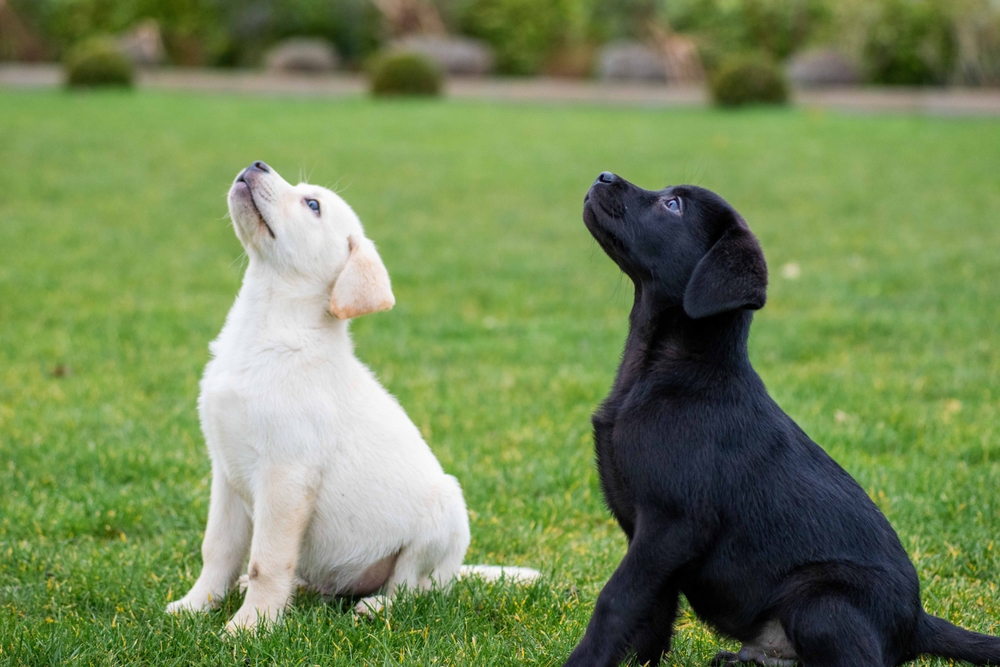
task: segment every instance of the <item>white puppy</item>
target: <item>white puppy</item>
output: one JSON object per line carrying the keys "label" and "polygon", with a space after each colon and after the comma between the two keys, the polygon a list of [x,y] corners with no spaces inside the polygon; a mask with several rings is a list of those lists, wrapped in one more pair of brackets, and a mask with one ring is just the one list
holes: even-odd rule
{"label": "white puppy", "polygon": [[201,383],[199,413],[212,464],[211,500],[202,551],[203,571],[187,595],[167,607],[167,612],[202,611],[216,605],[235,584],[249,556],[245,600],[226,629],[254,628],[261,619],[275,620],[289,602],[299,584],[329,595],[368,596],[355,609],[368,614],[382,608],[400,585],[423,591],[467,573],[516,581],[533,581],[539,573],[529,569],[461,565],[470,539],[466,506],[458,480],[447,475],[402,408],[354,355],[347,325],[350,318],[391,308],[395,303],[386,269],[352,209],[331,191],[308,184],[291,185],[263,162],[256,162],[238,175],[227,198],[235,229],[250,258],[243,285],[218,338],[209,346],[212,354]]}

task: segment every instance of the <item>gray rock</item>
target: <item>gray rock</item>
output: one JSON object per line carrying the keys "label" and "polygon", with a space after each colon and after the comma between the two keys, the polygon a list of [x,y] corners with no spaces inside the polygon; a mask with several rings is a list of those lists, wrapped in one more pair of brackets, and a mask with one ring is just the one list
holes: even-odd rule
{"label": "gray rock", "polygon": [[602,47],[597,57],[597,69],[598,77],[603,80],[622,80],[633,81],[666,82],[668,77],[664,61],[656,51],[638,42],[620,41],[610,43]]}
{"label": "gray rock", "polygon": [[278,43],[265,53],[265,63],[268,70],[279,72],[299,72],[318,73],[334,71],[339,65],[339,57],[331,44],[327,40],[316,38],[291,38]]}
{"label": "gray rock", "polygon": [[478,40],[466,38],[423,35],[415,35],[396,40],[390,44],[390,50],[394,51],[420,54],[437,64],[440,69],[447,74],[475,76],[481,76],[491,72],[494,64],[494,56],[491,48],[486,44]]}
{"label": "gray rock", "polygon": [[862,76],[857,66],[848,58],[836,50],[827,48],[803,51],[792,56],[787,65],[787,72],[789,80],[796,86],[805,88],[814,87],[844,85],[858,85],[862,83]]}
{"label": "gray rock", "polygon": [[118,37],[117,42],[118,49],[135,65],[141,67],[161,66],[166,60],[166,53],[163,43],[158,23],[151,19],[138,23],[128,32]]}

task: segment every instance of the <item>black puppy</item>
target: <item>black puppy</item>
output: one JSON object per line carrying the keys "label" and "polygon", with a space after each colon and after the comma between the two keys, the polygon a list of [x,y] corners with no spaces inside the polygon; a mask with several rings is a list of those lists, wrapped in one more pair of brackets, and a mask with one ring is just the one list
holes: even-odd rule
{"label": "black puppy", "polygon": [[584,223],[605,251],[634,282],[635,299],[623,358],[610,394],[593,417],[597,462],[606,502],[629,539],[628,553],[600,594],[586,634],[565,665],[615,666],[633,650],[640,663],[657,664],[669,647],[680,594],[684,594],[699,617],[723,633],[744,642],[739,655],[720,653],[714,662],[817,667],[889,667],[926,653],[981,664],[1000,665],[1000,639],[970,632],[923,612],[917,574],[890,524],[859,485],[775,404],[748,360],[747,341],[753,312],[765,304],[767,271],[762,249],[742,218],[719,195],[690,185],[649,192],[605,171],[592,186],[584,203]]}

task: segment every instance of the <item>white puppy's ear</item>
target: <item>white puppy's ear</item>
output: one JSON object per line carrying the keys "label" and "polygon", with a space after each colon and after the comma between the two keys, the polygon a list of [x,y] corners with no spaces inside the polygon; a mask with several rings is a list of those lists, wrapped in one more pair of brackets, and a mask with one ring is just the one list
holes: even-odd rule
{"label": "white puppy's ear", "polygon": [[367,314],[391,309],[395,302],[388,273],[373,243],[363,236],[352,235],[348,239],[350,252],[346,265],[333,285],[330,301],[330,312],[339,319],[346,320]]}

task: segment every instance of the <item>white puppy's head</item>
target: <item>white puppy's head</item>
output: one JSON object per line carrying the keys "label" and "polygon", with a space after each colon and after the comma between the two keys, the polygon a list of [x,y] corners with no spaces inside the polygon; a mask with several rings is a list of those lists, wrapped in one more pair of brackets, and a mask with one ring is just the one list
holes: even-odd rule
{"label": "white puppy's head", "polygon": [[264,162],[256,161],[238,175],[228,194],[229,210],[239,239],[249,254],[278,273],[315,286],[321,285],[330,292],[329,312],[341,319],[348,319],[369,313],[390,309],[395,303],[388,274],[372,242],[366,238],[357,215],[340,197],[327,189],[304,183],[292,186]]}

